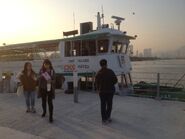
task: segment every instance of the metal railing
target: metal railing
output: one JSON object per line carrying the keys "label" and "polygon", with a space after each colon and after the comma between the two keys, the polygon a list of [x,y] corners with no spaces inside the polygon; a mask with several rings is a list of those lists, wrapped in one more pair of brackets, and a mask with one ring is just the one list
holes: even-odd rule
{"label": "metal railing", "polygon": [[133,72],[132,74],[133,86],[134,90],[133,95],[139,96],[150,97],[154,98],[163,99],[178,100],[185,101],[185,74],[181,73],[162,73],[144,72]]}

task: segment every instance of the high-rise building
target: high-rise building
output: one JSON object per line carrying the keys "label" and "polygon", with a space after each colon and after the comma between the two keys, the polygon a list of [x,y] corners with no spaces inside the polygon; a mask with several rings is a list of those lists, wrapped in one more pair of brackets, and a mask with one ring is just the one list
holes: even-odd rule
{"label": "high-rise building", "polygon": [[143,56],[146,57],[152,57],[152,49],[150,48],[146,48],[148,49],[144,49],[143,52]]}
{"label": "high-rise building", "polygon": [[141,51],[139,54],[139,57],[143,57],[143,53]]}
{"label": "high-rise building", "polygon": [[136,57],[140,56],[139,55],[139,51],[137,49],[136,53]]}

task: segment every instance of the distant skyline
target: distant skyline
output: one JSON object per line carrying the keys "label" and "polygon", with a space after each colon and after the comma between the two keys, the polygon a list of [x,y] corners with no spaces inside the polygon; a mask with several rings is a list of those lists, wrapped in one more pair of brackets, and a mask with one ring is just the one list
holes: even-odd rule
{"label": "distant skyline", "polygon": [[75,13],[75,28],[78,29],[81,22],[92,21],[95,29],[96,25],[96,18],[95,16],[99,10],[101,13],[101,7],[103,4],[105,17],[105,22],[110,24],[114,22],[111,18],[112,15],[115,15],[123,17],[126,19],[123,23],[121,27],[122,30],[127,31],[127,35],[138,35],[138,38],[130,43],[134,45],[134,50],[138,50],[141,51],[145,48],[152,48],[153,52],[159,51],[172,50],[178,47],[185,46],[185,0],[92,0],[94,1],[86,0],[0,0],[0,16],[1,20],[0,25],[0,47],[4,43],[8,44],[28,42],[54,39],[58,39],[63,37],[62,32],[74,29],[73,18],[73,13]]}

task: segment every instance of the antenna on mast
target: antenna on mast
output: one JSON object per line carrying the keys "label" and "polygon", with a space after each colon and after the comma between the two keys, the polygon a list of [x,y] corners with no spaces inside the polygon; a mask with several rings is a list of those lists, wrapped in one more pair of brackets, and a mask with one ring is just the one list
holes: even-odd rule
{"label": "antenna on mast", "polygon": [[73,25],[75,31],[75,13],[73,11]]}
{"label": "antenna on mast", "polygon": [[101,16],[103,24],[104,24],[104,12],[103,5],[101,6],[102,10],[102,18]]}

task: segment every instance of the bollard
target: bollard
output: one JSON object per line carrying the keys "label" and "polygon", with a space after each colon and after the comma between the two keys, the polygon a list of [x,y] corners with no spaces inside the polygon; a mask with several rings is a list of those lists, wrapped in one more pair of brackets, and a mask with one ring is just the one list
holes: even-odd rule
{"label": "bollard", "polygon": [[156,99],[160,100],[160,73],[157,73],[157,94]]}

